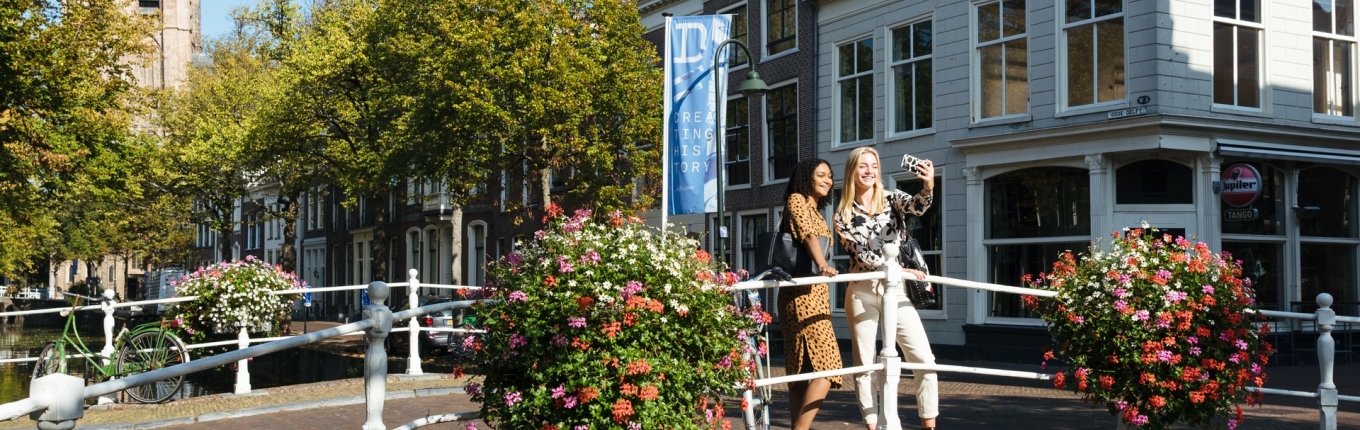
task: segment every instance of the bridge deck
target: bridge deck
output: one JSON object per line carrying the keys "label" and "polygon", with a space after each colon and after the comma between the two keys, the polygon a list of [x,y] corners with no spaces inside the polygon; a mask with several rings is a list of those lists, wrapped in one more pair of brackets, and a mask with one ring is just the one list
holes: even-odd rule
{"label": "bridge deck", "polygon": [[[153,407],[138,405],[118,405],[108,408],[88,410],[78,429],[146,428],[255,430],[269,428],[333,430],[359,428],[365,418],[362,396],[362,379],[353,379],[260,390],[249,395],[219,395],[183,400]],[[1070,392],[1052,389],[1050,383],[975,375],[941,374],[941,412],[939,427],[949,429],[1112,429],[1115,419],[1102,409],[1083,404]],[[460,390],[466,379],[450,379],[445,375],[426,375],[418,379],[396,375],[388,385],[389,393],[384,420],[390,429],[425,415],[469,411],[477,409]],[[1316,400],[1267,396],[1267,406],[1246,408],[1246,429],[1317,429]],[[852,389],[848,386],[832,391],[821,412],[816,428],[860,429],[859,416]],[[1318,379],[1316,366],[1291,366],[1271,369],[1269,387],[1305,390],[1315,387]],[[902,383],[904,429],[915,429],[914,416],[914,384],[908,379]],[[1338,428],[1360,428],[1360,409],[1344,401],[1338,415]],[[1360,393],[1360,377],[1336,381],[1342,394]],[[33,428],[33,421],[24,418],[0,423],[0,428]],[[1360,375],[1360,364],[1338,365],[1338,375]],[[789,428],[788,416],[777,408],[774,416],[776,428]],[[734,406],[727,409],[736,429],[740,421],[739,410]],[[784,387],[776,387],[776,408],[784,406]],[[464,425],[441,424],[423,428],[463,430]],[[996,366],[996,363],[946,363],[951,364]],[[1037,370],[1037,366],[1029,366],[1023,370]]]}

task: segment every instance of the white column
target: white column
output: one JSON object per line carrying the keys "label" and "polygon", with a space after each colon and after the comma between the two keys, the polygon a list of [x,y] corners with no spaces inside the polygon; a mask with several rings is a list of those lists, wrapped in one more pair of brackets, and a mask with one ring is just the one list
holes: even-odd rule
{"label": "white column", "polygon": [[[102,294],[102,298],[100,306],[104,314],[103,325],[105,337],[105,344],[100,353],[104,358],[100,359],[106,367],[112,362],[115,351],[114,344],[114,332],[115,320],[113,315],[116,302],[114,299],[115,292],[111,289],[105,289]],[[97,399],[97,404],[115,403],[115,399],[109,395],[104,395]],[[116,379],[110,376],[110,380]]]}
{"label": "white column", "polygon": [[[982,241],[985,236],[985,215],[987,207],[984,197],[985,191],[980,167],[964,167],[962,171],[966,180],[966,240],[968,279],[988,282],[988,259],[985,246]],[[968,300],[967,324],[983,324],[988,314],[989,295],[986,291],[979,289],[970,289]]]}
{"label": "white column", "polygon": [[[419,344],[420,328],[416,317],[412,317],[409,321],[409,349],[408,364],[406,374],[417,375],[424,374],[421,365],[421,359],[419,355]],[[418,272],[415,268],[408,270],[409,282],[408,290],[409,302],[408,309],[418,307],[418,291],[419,285]]]}
{"label": "white column", "polygon": [[1203,183],[1199,188],[1204,204],[1196,205],[1198,211],[1199,225],[1199,230],[1196,234],[1200,241],[1205,242],[1211,249],[1222,250],[1222,245],[1221,241],[1222,221],[1221,200],[1218,193],[1213,191],[1213,183],[1220,180],[1222,159],[1210,152],[1202,155],[1199,159],[1200,177]]}
{"label": "white column", "polygon": [[[237,361],[237,378],[235,386],[235,394],[248,394],[251,390],[250,377],[248,369],[248,363],[249,359],[243,359]],[[248,327],[243,325],[239,327],[238,342],[239,349],[245,349],[249,347]]]}
{"label": "white column", "polygon": [[897,298],[903,287],[901,267],[897,263],[900,250],[896,245],[884,245],[883,250],[885,262],[881,268],[887,274],[886,287],[882,296],[880,321],[882,337],[882,345],[877,362],[883,366],[883,387],[880,393],[879,412],[881,428],[888,430],[901,430],[901,425],[897,409],[898,388],[902,372],[901,365],[902,359],[897,353],[897,338],[898,302]]}
{"label": "white column", "polygon": [[1317,350],[1320,370],[1319,399],[1319,430],[1337,430],[1337,411],[1339,402],[1338,391],[1334,381],[1334,368],[1335,342],[1332,336],[1332,332],[1336,321],[1336,313],[1329,307],[1334,303],[1332,295],[1325,293],[1317,295],[1317,304],[1319,308],[1316,312],[1317,323],[1319,334],[1317,342]]}
{"label": "white column", "polygon": [[1093,234],[1098,237],[1101,233],[1096,232],[1105,232],[1117,230],[1113,224],[1114,191],[1109,176],[1109,170],[1107,166],[1107,161],[1102,154],[1087,154],[1084,160],[1089,170],[1089,187],[1090,205],[1089,209]]}

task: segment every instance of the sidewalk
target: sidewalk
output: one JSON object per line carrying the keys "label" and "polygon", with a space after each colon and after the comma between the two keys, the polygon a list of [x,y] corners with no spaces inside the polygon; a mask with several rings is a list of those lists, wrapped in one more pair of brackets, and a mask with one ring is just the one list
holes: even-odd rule
{"label": "sidewalk", "polygon": [[[164,428],[180,430],[222,429],[226,430],[291,429],[339,430],[359,428],[366,418],[361,379],[345,380],[260,390],[246,395],[214,395],[156,405],[123,405],[87,410],[77,429],[127,429]],[[953,373],[940,374],[941,411],[938,426],[943,429],[1110,429],[1116,420],[1101,407],[1093,408],[1068,391],[1053,389],[1049,382]],[[416,376],[390,375],[383,418],[387,428],[393,428],[428,415],[475,411],[479,408],[461,391],[468,378],[452,379],[451,375],[432,374]],[[1243,407],[1247,418],[1239,429],[1317,429],[1316,399],[1267,396],[1264,407]],[[851,387],[846,386],[832,391],[818,417],[817,429],[863,429]],[[1318,380],[1316,366],[1296,366],[1270,369],[1268,388],[1314,390]],[[1342,395],[1360,395],[1360,364],[1337,366],[1337,384]],[[914,382],[904,378],[900,392],[904,429],[917,429],[914,408]],[[1360,428],[1360,405],[1342,401],[1337,428]],[[783,413],[787,396],[784,386],[775,389],[774,428],[789,428],[788,414]],[[950,362],[945,364],[1037,371],[1037,366],[999,365],[995,363]],[[25,418],[0,423],[0,428],[34,428],[35,422]],[[735,428],[742,428],[740,411],[734,404],[727,410]],[[422,428],[464,430],[466,423],[444,423]],[[478,421],[481,429],[490,428]]]}

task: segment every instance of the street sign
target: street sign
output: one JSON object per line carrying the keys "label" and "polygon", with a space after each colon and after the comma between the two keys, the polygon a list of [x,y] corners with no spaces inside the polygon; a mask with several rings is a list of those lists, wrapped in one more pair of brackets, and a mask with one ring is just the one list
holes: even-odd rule
{"label": "street sign", "polygon": [[312,305],[312,293],[308,292],[307,292],[305,293],[304,294],[304,307],[311,307]]}
{"label": "street sign", "polygon": [[367,290],[361,290],[361,305],[365,307],[369,306],[372,304],[369,296]]}

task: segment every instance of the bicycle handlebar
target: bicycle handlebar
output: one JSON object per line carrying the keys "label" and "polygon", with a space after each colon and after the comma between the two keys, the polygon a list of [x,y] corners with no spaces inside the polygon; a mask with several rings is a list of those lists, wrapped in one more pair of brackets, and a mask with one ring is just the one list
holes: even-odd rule
{"label": "bicycle handlebar", "polygon": [[748,280],[753,281],[763,280],[766,276],[772,276],[776,281],[790,282],[794,279],[792,276],[778,266],[773,266]]}

